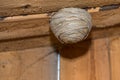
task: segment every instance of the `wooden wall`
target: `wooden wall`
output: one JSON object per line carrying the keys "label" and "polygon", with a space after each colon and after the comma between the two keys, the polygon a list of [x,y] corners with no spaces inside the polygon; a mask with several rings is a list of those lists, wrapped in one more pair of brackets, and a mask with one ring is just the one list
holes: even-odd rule
{"label": "wooden wall", "polygon": [[120,69],[119,71],[120,63],[120,58],[119,54],[120,52],[119,48],[120,44],[120,35],[115,35],[117,36],[106,37],[93,40],[84,41],[84,42],[78,45],[70,47],[65,47],[61,52],[61,80],[94,80],[119,80],[120,78],[119,73],[120,75]]}
{"label": "wooden wall", "polygon": [[57,78],[57,64],[56,59],[57,61],[57,56],[54,51],[55,50],[50,47],[38,47],[40,48],[35,48],[22,50],[16,51],[16,50],[14,51],[0,52],[0,80],[56,80]]}
{"label": "wooden wall", "polygon": [[61,66],[60,73],[60,80],[120,80],[119,73],[120,75],[120,69],[119,71],[120,63],[120,49],[119,51],[120,43],[120,8],[111,10],[89,13],[91,14],[93,19],[92,24],[93,22],[93,28],[90,34],[86,40],[74,45],[67,46],[59,44],[59,43],[52,34],[49,29],[50,25],[49,26],[49,21],[51,12],[59,10],[60,8],[67,7],[79,7],[83,8],[88,7],[96,7],[115,4],[119,4],[120,0],[63,0],[57,0],[59,1],[53,0],[10,0],[12,1],[6,0],[1,0],[0,3],[0,80],[57,80],[57,61],[58,57],[57,56],[59,52],[61,56],[60,59],[61,59],[60,66]]}

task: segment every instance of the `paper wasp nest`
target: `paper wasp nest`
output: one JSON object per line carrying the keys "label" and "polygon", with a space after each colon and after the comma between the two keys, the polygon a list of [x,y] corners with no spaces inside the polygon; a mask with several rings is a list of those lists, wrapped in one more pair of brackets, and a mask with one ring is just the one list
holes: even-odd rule
{"label": "paper wasp nest", "polygon": [[51,29],[54,34],[61,43],[65,44],[69,44],[76,43],[82,40],[86,39],[86,38],[88,35],[90,31],[92,26],[91,23],[91,17],[89,13],[83,9],[77,8],[65,8],[60,10],[51,17],[50,26],[51,24]]}

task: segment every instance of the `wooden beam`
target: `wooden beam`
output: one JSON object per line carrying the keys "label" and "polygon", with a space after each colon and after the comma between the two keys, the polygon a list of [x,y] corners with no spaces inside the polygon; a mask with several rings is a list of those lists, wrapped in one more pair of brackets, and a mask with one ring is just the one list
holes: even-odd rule
{"label": "wooden beam", "polygon": [[[49,24],[49,18],[51,17],[47,15],[49,14],[38,14],[34,15],[22,16],[8,17],[0,21],[0,40],[4,40],[20,38],[33,37],[40,36],[38,37],[43,36],[47,36],[51,33],[49,33],[49,29],[50,25]],[[120,23],[120,9],[113,9],[115,10],[103,11],[99,12],[91,13],[93,20],[93,27],[96,28],[102,28],[112,26],[119,25]],[[91,38],[93,35],[97,37],[97,36],[99,37],[97,34],[101,34],[100,36],[102,36],[107,35],[107,31],[108,32],[112,34],[110,35],[114,35],[111,33],[117,34],[119,34],[120,32],[119,26],[118,26],[114,28],[111,27],[111,28],[107,30],[109,31],[106,30],[108,29],[97,29],[97,32],[99,33],[96,34],[96,30],[94,33],[94,28],[92,34]],[[102,33],[99,32],[101,31]],[[104,34],[105,32],[106,34]],[[117,31],[114,31],[115,30]]]}
{"label": "wooden beam", "polygon": [[[5,18],[5,19],[0,21],[0,51],[4,51],[19,50],[27,49],[31,48],[42,47],[56,45],[58,45],[58,42],[54,36],[52,39],[49,29],[49,18],[48,14],[37,14],[37,15],[19,16]],[[95,39],[100,38],[109,37],[117,35],[120,35],[120,25],[118,25],[117,24],[119,24],[119,20],[117,23],[116,25],[116,23],[115,24],[113,20],[117,21],[120,14],[119,15],[119,11],[120,9],[115,9],[117,10],[104,11],[93,13],[92,12],[93,21],[93,25],[99,26],[99,23],[103,24],[103,27],[104,27],[104,23],[105,24],[113,24],[117,26],[110,26],[112,27],[106,26],[105,28],[98,27],[94,27],[91,32],[87,39]],[[116,17],[112,17],[116,15]],[[113,12],[113,14],[110,13]],[[107,19],[106,17],[107,15]],[[110,21],[111,19],[111,23]]]}
{"label": "wooden beam", "polygon": [[0,52],[7,51],[14,51],[28,49],[40,47],[47,47],[45,46],[49,47],[47,46],[52,46],[52,42],[49,36],[45,37],[34,37],[24,38],[26,39],[22,38],[24,39],[20,39],[6,40],[0,41]]}
{"label": "wooden beam", "polygon": [[60,1],[52,0],[29,0],[30,1],[26,0],[19,0],[21,1],[14,0],[8,1],[10,0],[1,0],[0,3],[0,16],[10,16],[24,14],[29,14],[40,13],[44,13],[56,11],[59,9],[66,7],[82,7],[80,8],[89,7],[94,7],[106,5],[115,4],[119,4],[120,2],[120,0],[106,0],[108,1],[102,0],[58,0]]}
{"label": "wooden beam", "polygon": [[103,11],[92,13],[91,13],[93,20],[93,26],[100,28],[101,27],[106,27],[113,26],[117,24],[120,24],[120,8],[117,9],[105,11]]}
{"label": "wooden beam", "polygon": [[[57,39],[53,36],[53,38],[50,34],[50,36],[46,35],[48,36],[44,35],[46,36],[36,36],[30,37],[20,38],[12,39],[14,38],[6,40],[1,40],[0,43],[0,51],[5,51],[20,50],[29,49],[38,47],[53,46],[57,46],[61,47],[63,45],[59,44],[59,43]],[[88,40],[92,40],[101,38],[110,37],[118,35],[120,35],[120,26],[115,26],[117,27],[109,28],[101,29],[97,30],[93,30],[86,40],[86,41]]]}

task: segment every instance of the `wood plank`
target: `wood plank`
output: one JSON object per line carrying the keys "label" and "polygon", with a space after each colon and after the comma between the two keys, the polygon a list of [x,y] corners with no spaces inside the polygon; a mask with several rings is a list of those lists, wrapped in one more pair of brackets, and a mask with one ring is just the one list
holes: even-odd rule
{"label": "wood plank", "polygon": [[[50,35],[49,36],[47,35],[41,35],[37,36],[33,36],[29,37],[29,36],[24,38],[20,38],[22,37],[14,39],[12,37],[12,40],[9,36],[10,39],[6,40],[1,40],[0,43],[0,51],[7,51],[16,50],[20,50],[34,48],[39,47],[54,46],[62,47],[61,43],[60,45],[59,42],[54,36]],[[115,27],[102,29],[93,30],[86,40],[86,41],[88,40],[92,40],[101,38],[110,37],[118,35],[120,35],[120,28],[118,25],[117,27],[113,26]]]}
{"label": "wood plank", "polygon": [[102,11],[93,13],[91,13],[93,20],[92,18],[93,22],[93,26],[100,28],[100,27],[104,28],[105,27],[113,26],[119,24],[120,24],[120,8],[118,9],[110,10],[106,11]]}
{"label": "wood plank", "polygon": [[[15,39],[1,40],[0,43],[0,51],[7,51],[16,50],[20,50],[34,48],[39,47],[54,46],[62,47],[62,46],[55,37],[50,35],[51,36],[45,35],[40,35],[38,36],[34,36],[22,38]],[[118,35],[120,35],[120,28],[118,25],[117,27],[102,29],[93,30],[89,36],[86,40],[86,41],[88,40],[92,40],[101,38],[110,37]]]}
{"label": "wood plank", "polygon": [[111,70],[112,77],[111,75],[112,79],[113,80],[120,80],[120,68],[119,70],[120,66],[120,36],[115,36],[111,38],[110,39],[110,54],[111,64],[111,68],[112,72]]}
{"label": "wood plank", "polygon": [[96,79],[94,80],[111,80],[111,76],[110,71],[111,73],[110,68],[110,63],[109,56],[108,51],[109,53],[108,49],[109,50],[108,46],[109,46],[108,42],[108,38],[104,38],[102,39],[94,40],[93,47],[92,51],[94,52],[92,53],[94,56],[94,60],[93,60],[95,63],[95,77]]}
{"label": "wood plank", "polygon": [[19,0],[21,1],[15,0],[10,0],[12,1],[6,0],[0,0],[0,16],[10,16],[24,14],[30,14],[39,13],[43,13],[55,11],[61,8],[68,7],[82,7],[80,8],[89,7],[93,7],[106,5],[115,4],[119,4],[120,2],[120,0],[106,0],[108,1],[102,0],[58,0],[60,1],[52,0],[29,0],[30,1],[26,0]]}
{"label": "wood plank", "polygon": [[88,39],[95,39],[100,38],[111,37],[116,35],[120,35],[120,25],[115,26],[107,28],[97,29],[92,29],[91,33],[88,37]]}
{"label": "wood plank", "polygon": [[101,39],[98,39],[90,41],[91,40],[82,42],[79,44],[78,44],[71,46],[67,46],[62,49],[61,50],[61,80],[110,80],[110,71],[109,71],[110,69],[108,53],[108,48],[107,39],[105,38]]}
{"label": "wood plank", "polygon": [[16,38],[21,38],[35,36],[45,36],[49,34],[49,22],[48,24],[49,20],[50,19],[44,19],[40,18],[42,19],[25,20],[12,22],[6,22],[0,23],[0,37],[1,39],[0,40]]}
{"label": "wood plank", "polygon": [[25,38],[21,39],[17,39],[9,40],[1,41],[0,44],[0,51],[3,51],[1,52],[6,51],[12,51],[21,50],[34,48],[41,47],[45,47],[52,46],[52,42],[50,38],[51,37],[46,36],[48,37],[42,37],[44,38],[40,37],[32,37],[24,39]]}
{"label": "wood plank", "polygon": [[[22,38],[14,39],[4,40],[0,41],[0,51],[4,51],[19,50],[28,49],[32,48],[41,47],[52,46],[56,46],[56,45],[60,47],[62,47],[61,43],[60,45],[57,39],[53,36],[53,38],[50,34],[50,36],[45,36],[45,35],[43,36],[37,36]],[[87,39],[86,41],[88,40],[92,40],[101,38],[110,37],[118,35],[120,35],[120,28],[119,26],[117,27],[109,28],[97,30],[92,31],[90,35]]]}
{"label": "wood plank", "polygon": [[[12,39],[21,38],[37,36],[49,36],[49,29],[50,25],[49,24],[49,18],[51,17],[47,15],[49,14],[39,14],[35,15],[21,16],[10,17],[6,18],[5,19],[0,21],[0,40]],[[93,27],[98,28],[102,28],[112,26],[119,25],[120,23],[120,16],[119,12],[120,14],[120,9],[114,9],[116,10],[103,11],[99,12],[91,13],[93,20]],[[120,30],[119,26],[117,27],[111,27],[109,30],[105,29],[98,29],[97,31],[93,29],[92,36],[99,36],[97,35],[99,32],[99,35],[104,36],[103,34],[108,35],[110,34],[113,35],[112,33],[116,34],[120,34]],[[103,31],[101,34],[100,31],[101,31],[103,30]],[[109,32],[111,33],[108,33]]]}
{"label": "wood plank", "polygon": [[17,51],[1,52],[0,53],[0,80],[57,80],[57,55],[53,48],[51,47],[43,47],[41,48],[36,48],[23,50]]}
{"label": "wood plank", "polygon": [[66,46],[62,48],[60,54],[61,52],[61,72],[60,70],[61,76],[61,80],[89,80],[90,76],[90,70],[91,66],[90,61],[90,49],[89,51],[90,42],[88,41],[89,42],[85,42],[83,43],[78,45]]}

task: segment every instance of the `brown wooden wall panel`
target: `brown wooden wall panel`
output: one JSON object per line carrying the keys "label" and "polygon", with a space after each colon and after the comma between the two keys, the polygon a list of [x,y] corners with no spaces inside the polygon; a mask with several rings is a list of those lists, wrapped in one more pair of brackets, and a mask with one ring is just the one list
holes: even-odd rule
{"label": "brown wooden wall panel", "polygon": [[42,47],[40,48],[36,48],[23,50],[17,51],[1,52],[0,53],[0,80],[57,80],[57,55],[53,48],[51,47]]}
{"label": "brown wooden wall panel", "polygon": [[110,66],[109,62],[108,47],[108,43],[107,38],[101,38],[103,39],[98,39],[90,41],[89,39],[89,41],[85,41],[80,43],[73,46],[65,47],[61,50],[61,80],[110,80]]}
{"label": "brown wooden wall panel", "polygon": [[[93,45],[93,47],[92,51],[94,52],[90,53],[94,56],[93,62],[95,63],[95,68],[94,66],[95,70],[95,77],[96,79],[94,80],[111,80],[111,75],[110,71],[111,73],[110,67],[109,52],[109,47],[108,49],[109,45],[108,42],[108,38],[104,38],[102,39],[94,40]],[[91,71],[93,69],[92,67]],[[91,65],[93,65],[92,63]]]}
{"label": "brown wooden wall panel", "polygon": [[85,53],[87,46],[85,49],[85,46],[81,47],[82,46],[75,47],[77,46],[72,47],[73,46],[69,47],[64,47],[61,51],[61,72],[60,70],[61,74],[61,80],[80,80],[80,79],[84,80],[88,80],[90,77],[90,67],[91,69],[90,65],[91,67],[90,58],[90,53],[89,51]]}
{"label": "brown wooden wall panel", "polygon": [[112,79],[113,80],[120,80],[120,68],[119,70],[120,66],[120,36],[115,36],[111,38],[110,39],[110,53],[111,67],[111,71],[112,77],[111,75]]}
{"label": "brown wooden wall panel", "polygon": [[86,7],[93,7],[106,5],[115,4],[119,4],[120,2],[120,0],[58,0],[60,1],[56,0],[0,0],[0,16],[10,16],[14,15],[27,14],[39,13],[43,13],[55,11],[61,8],[66,7],[83,7],[81,8]]}
{"label": "brown wooden wall panel", "polygon": [[[25,37],[33,37],[33,36],[38,36],[39,38],[40,36],[48,36],[49,35],[49,27],[51,26],[49,25],[49,18],[51,18],[46,14],[29,15],[29,16],[15,16],[15,17],[8,17],[8,18],[6,18],[3,20],[0,21],[0,40],[6,40],[7,39],[8,40],[8,39],[25,38]],[[103,34],[105,33],[106,36],[108,34],[109,35],[109,31],[110,33],[119,34],[120,33],[120,28],[118,26],[116,28],[115,25],[119,25],[120,24],[120,9],[110,10],[108,11],[95,12],[95,13],[91,13],[93,19],[93,27],[95,27],[95,28],[104,28],[104,27],[115,26],[107,30],[107,29],[100,29],[100,30],[97,30],[97,33],[99,33],[99,36],[96,34],[96,31],[93,28],[92,37],[94,37],[96,35],[96,38],[97,36],[99,37],[99,36],[104,36]],[[103,31],[102,33],[99,33],[100,31]],[[113,35],[113,34],[110,34],[110,35]],[[105,33],[107,31],[107,33]],[[100,34],[102,34],[102,35],[100,35]],[[115,28],[114,28],[115,27]],[[94,31],[95,31],[95,32]],[[105,32],[104,32],[105,31]]]}

